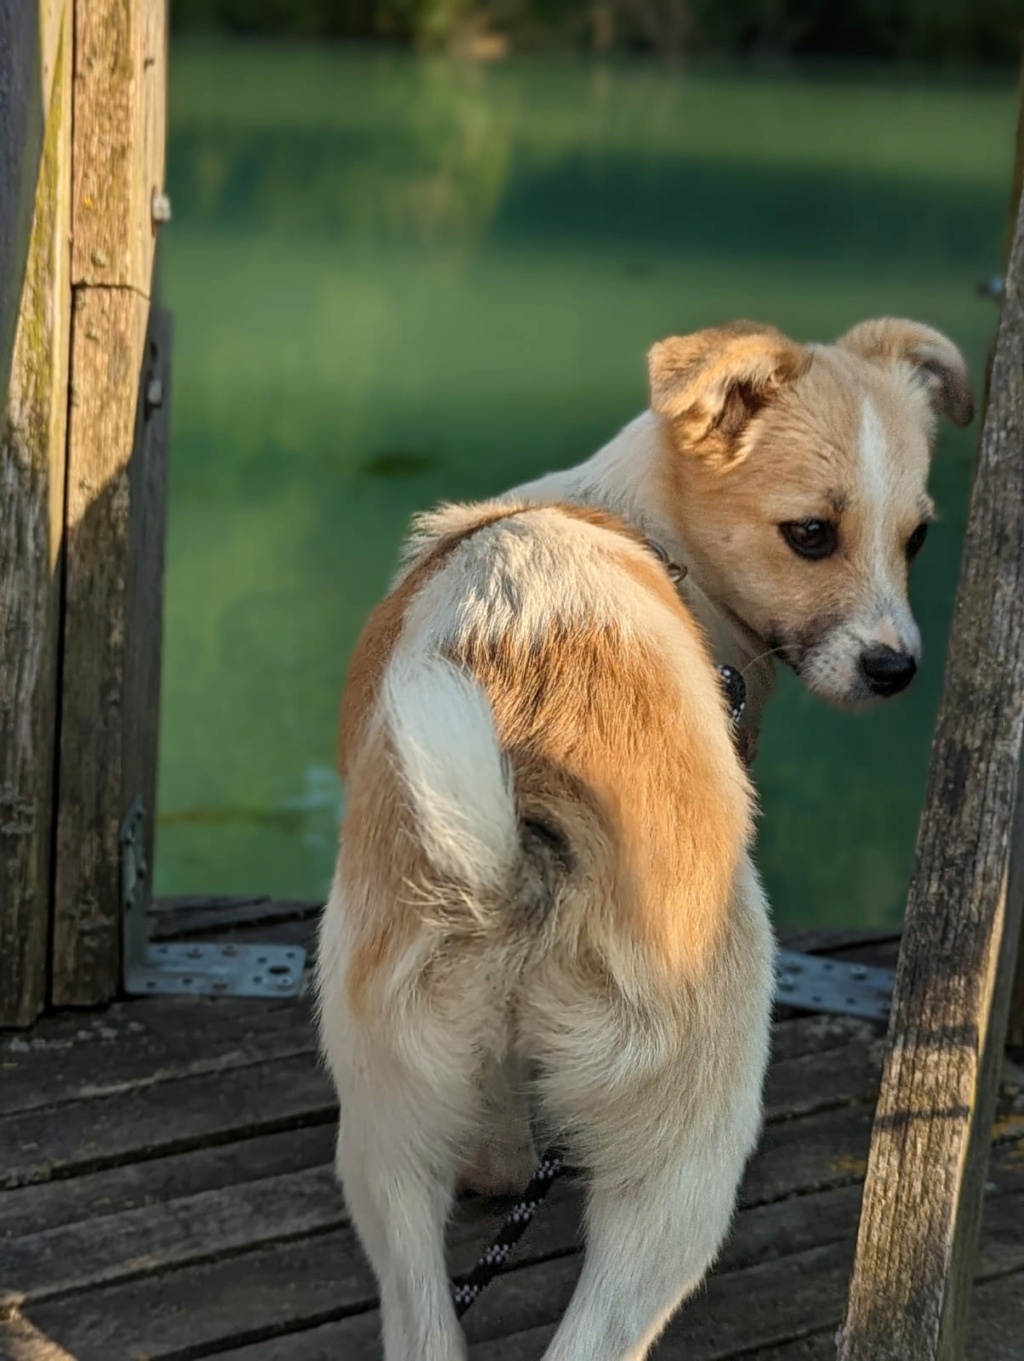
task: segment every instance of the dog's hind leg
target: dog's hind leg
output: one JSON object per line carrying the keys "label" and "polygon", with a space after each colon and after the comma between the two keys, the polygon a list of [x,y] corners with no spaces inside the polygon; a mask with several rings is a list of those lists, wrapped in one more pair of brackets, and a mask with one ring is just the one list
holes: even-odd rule
{"label": "dog's hind leg", "polygon": [[633,1180],[620,1181],[607,1170],[594,1178],[589,1192],[586,1257],[578,1286],[543,1361],[641,1361],[679,1304],[700,1284],[725,1237],[733,1210],[743,1158],[729,1157],[709,1130],[706,1146],[681,1148],[678,1160]]}
{"label": "dog's hind leg", "polygon": [[541,1065],[537,1088],[544,1116],[569,1133],[569,1155],[589,1176],[585,1261],[576,1290],[543,1361],[641,1361],[675,1309],[700,1283],[727,1234],[745,1161],[753,1149],[760,1124],[761,1089],[767,1058],[772,983],[771,942],[752,871],[746,885],[749,909],[742,902],[715,961],[703,976],[670,988],[661,1005],[647,1003],[638,992],[616,994],[564,975],[566,990],[556,1010],[541,995],[532,1014],[534,1043]]}
{"label": "dog's hind leg", "polygon": [[342,1110],[337,1153],[337,1168],[352,1218],[377,1277],[380,1290],[385,1361],[465,1361],[465,1343],[452,1303],[445,1259],[445,1227],[452,1205],[460,1147],[467,1137],[474,1088],[468,1074],[461,1095],[449,1080],[431,1082],[425,1074],[415,1079],[383,1060],[379,1051],[374,1054],[373,1076],[366,1084],[349,1081],[340,1084]]}

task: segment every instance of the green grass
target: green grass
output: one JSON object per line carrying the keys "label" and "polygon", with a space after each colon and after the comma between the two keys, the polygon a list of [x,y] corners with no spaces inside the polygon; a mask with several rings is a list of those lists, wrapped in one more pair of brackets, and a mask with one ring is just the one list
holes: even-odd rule
{"label": "green grass", "polygon": [[[978,376],[997,314],[974,285],[1000,268],[1014,118],[1012,84],[933,81],[875,72],[668,71],[655,64],[526,58],[481,71],[395,52],[180,43],[172,50],[170,181],[176,216],[165,240],[164,285],[177,322],[157,876],[159,890],[319,894],[332,872],[338,793],[332,773],[338,695],[357,628],[385,587],[408,515],[438,499],[480,496],[590,453],[645,403],[643,354],[653,339],[741,315],[768,319],[805,339],[827,339],[868,314],[903,313],[943,327],[963,345]],[[915,584],[927,664],[909,695],[866,719],[830,713],[783,677],[755,767],[763,806],[759,855],[780,922],[897,921],[909,873],[977,430],[941,436],[933,487],[943,516],[922,557]]]}

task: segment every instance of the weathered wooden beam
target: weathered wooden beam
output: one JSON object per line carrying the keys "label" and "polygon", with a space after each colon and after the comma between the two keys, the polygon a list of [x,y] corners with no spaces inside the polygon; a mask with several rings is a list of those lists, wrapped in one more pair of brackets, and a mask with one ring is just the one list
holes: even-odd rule
{"label": "weathered wooden beam", "polygon": [[72,334],[72,395],[69,415],[64,644],[52,982],[54,1005],[90,1005],[111,999],[118,989],[120,969],[119,846],[122,806],[125,671],[129,644],[127,608],[131,462],[149,301],[131,289],[76,289]]}
{"label": "weathered wooden beam", "polygon": [[125,659],[122,787],[121,792],[122,820],[137,798],[143,807],[142,848],[148,869],[136,910],[148,914],[152,899],[162,654],[163,599],[166,536],[172,343],[172,317],[167,310],[155,304],[151,306],[136,424],[135,447],[129,470],[131,511],[129,525],[126,619],[128,646]]}
{"label": "weathered wooden beam", "polygon": [[[1024,932],[1018,946],[1016,975],[1012,991],[1007,1036],[1007,1044],[1014,1049],[1024,1049]],[[1013,179],[1013,209],[1024,194],[1024,57],[1022,57]],[[1007,233],[1013,233],[1011,225]],[[1014,215],[1011,210],[1011,222]]]}
{"label": "weathered wooden beam", "polygon": [[40,156],[43,142],[47,101],[42,90],[39,11],[22,0],[0,0],[0,261],[4,262],[0,274],[0,392],[6,393],[28,250]]}
{"label": "weathered wooden beam", "polygon": [[75,95],[74,220],[72,250],[73,284],[135,289],[146,296],[150,295],[157,224],[152,213],[153,196],[163,190],[166,94],[166,0],[75,0]]}
{"label": "weathered wooden beam", "polygon": [[962,1356],[991,1125],[1016,957],[1022,898],[1021,783],[1024,730],[1024,212],[1018,212],[966,537],[945,681],[916,853],[847,1313],[838,1353],[842,1361],[951,1361]]}
{"label": "weathered wooden beam", "polygon": [[[65,480],[65,442],[70,305],[69,236],[71,164],[71,5],[53,2],[35,11],[22,6],[7,34],[17,35],[26,16],[41,26],[20,55],[36,60],[35,99],[42,88],[49,91],[41,156],[27,196],[31,226],[12,349],[4,358],[3,376],[10,358],[9,384],[5,387],[0,428],[0,729],[0,1026],[29,1024],[45,1001],[50,904],[52,823],[61,595],[60,578]],[[0,182],[0,292],[14,256],[20,204],[3,196],[18,187],[5,170]],[[9,84],[0,105],[0,138],[4,137],[3,110],[16,93]],[[28,136],[29,112],[11,122]],[[0,3],[0,28],[8,21],[11,7]]]}
{"label": "weathered wooden beam", "polygon": [[[51,999],[57,1005],[95,1005],[114,997],[120,983],[120,827],[126,812],[125,786],[141,782],[142,752],[128,750],[140,733],[133,705],[153,665],[135,663],[133,649],[152,647],[154,626],[159,631],[159,600],[140,602],[141,576],[152,588],[152,573],[136,558],[141,542],[138,522],[151,518],[151,486],[138,462],[145,462],[147,338],[156,230],[152,201],[163,185],[166,70],[166,0],[76,0],[72,225],[72,383],[70,395],[61,740],[56,851]],[[145,748],[155,763],[155,742],[146,729]]]}
{"label": "weathered wooden beam", "polygon": [[1010,1014],[1007,1031],[1007,1045],[1016,1051],[1024,1048],[1024,949],[1019,944],[1017,962],[1011,1000]]}

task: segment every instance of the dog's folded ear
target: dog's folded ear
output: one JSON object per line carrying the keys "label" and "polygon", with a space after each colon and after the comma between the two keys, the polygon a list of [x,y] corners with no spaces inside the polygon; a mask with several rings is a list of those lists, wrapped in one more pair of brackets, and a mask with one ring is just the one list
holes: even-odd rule
{"label": "dog's folded ear", "polygon": [[866,359],[882,363],[903,365],[909,370],[914,380],[924,386],[934,411],[959,427],[967,426],[973,418],[973,397],[967,365],[961,351],[943,334],[925,325],[897,318],[882,318],[865,321],[855,326],[838,340],[838,345]]}
{"label": "dog's folded ear", "polygon": [[755,415],[787,384],[799,377],[811,363],[808,351],[772,326],[749,321],[737,321],[727,325],[667,339],[655,344],[648,353],[651,410],[671,424],[679,446],[724,466],[743,454],[743,431]]}

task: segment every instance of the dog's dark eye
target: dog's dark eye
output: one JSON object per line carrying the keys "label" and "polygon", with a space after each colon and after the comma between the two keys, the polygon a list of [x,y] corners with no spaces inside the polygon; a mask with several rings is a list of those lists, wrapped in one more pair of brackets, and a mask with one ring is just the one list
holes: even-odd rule
{"label": "dog's dark eye", "polygon": [[928,523],[922,522],[913,532],[908,539],[905,548],[908,561],[913,561],[922,548],[928,532]]}
{"label": "dog's dark eye", "polygon": [[826,520],[810,519],[784,523],[779,526],[781,534],[790,548],[800,556],[810,559],[824,559],[834,554],[838,545],[837,529],[834,523]]}

